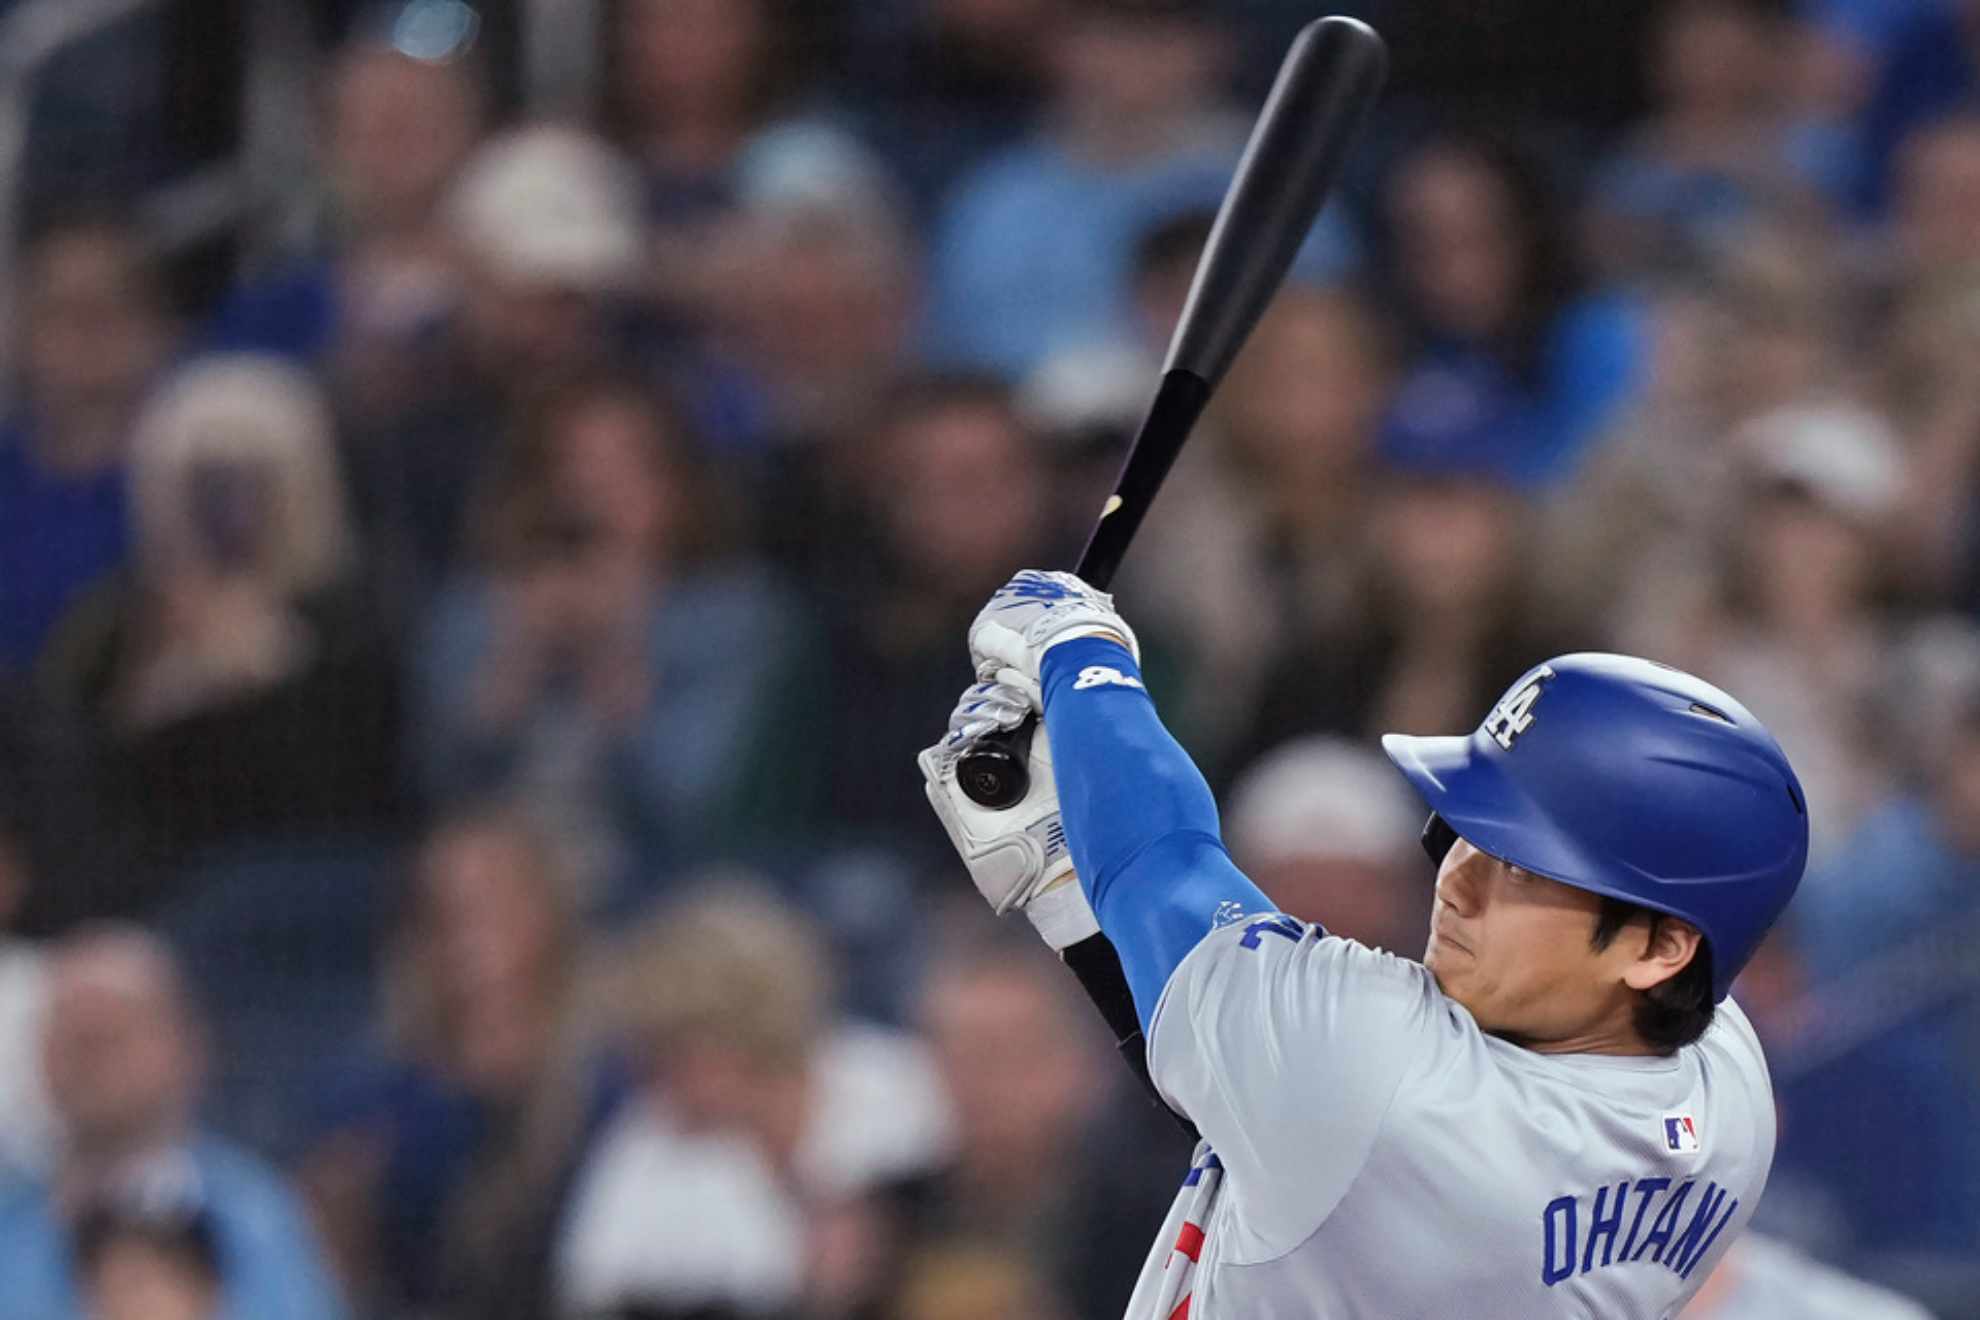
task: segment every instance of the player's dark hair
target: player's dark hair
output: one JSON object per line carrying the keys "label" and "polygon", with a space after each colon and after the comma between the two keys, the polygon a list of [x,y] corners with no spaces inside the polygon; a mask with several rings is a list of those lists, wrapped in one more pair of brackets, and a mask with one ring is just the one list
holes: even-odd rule
{"label": "player's dark hair", "polygon": [[[1677,974],[1640,995],[1634,1014],[1634,1026],[1644,1041],[1659,1053],[1668,1054],[1699,1039],[1711,1024],[1715,1010],[1711,949],[1701,938],[1690,961]],[[1591,942],[1596,951],[1606,949],[1625,926],[1639,916],[1647,918],[1653,940],[1662,923],[1675,919],[1666,914],[1623,900],[1603,896]]]}

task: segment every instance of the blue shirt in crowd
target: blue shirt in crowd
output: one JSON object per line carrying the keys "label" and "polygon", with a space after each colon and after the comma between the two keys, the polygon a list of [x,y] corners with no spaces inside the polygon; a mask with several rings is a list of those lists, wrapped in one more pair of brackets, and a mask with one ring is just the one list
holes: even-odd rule
{"label": "blue shirt in crowd", "polygon": [[[1812,1068],[1799,1067],[1800,1052],[1786,1051],[1777,1062],[1777,1085],[1786,1114],[1777,1162],[1783,1170],[1805,1172],[1843,1205],[1853,1247],[1964,1250],[1980,1213],[1980,1105],[1970,1073],[1971,1041],[1980,1038],[1980,1000],[1968,942],[1958,934],[1980,921],[1980,858],[1955,851],[1928,801],[1901,795],[1869,814],[1829,864],[1808,874],[1787,914],[1807,976],[1817,994],[1829,993],[1844,1019],[1862,1018],[1869,1026],[1839,1028],[1866,1038],[1830,1051]],[[1937,1079],[1929,1084],[1893,1087],[1897,1077]],[[1838,1029],[1826,1013],[1817,1031]]]}
{"label": "blue shirt in crowd", "polygon": [[[964,179],[939,226],[932,252],[931,335],[940,361],[1018,378],[1058,351],[1132,338],[1132,267],[1140,240],[1160,224],[1192,211],[1214,212],[1235,167],[1236,150],[1206,149],[1115,172],[1074,158],[1052,141],[1039,141],[1007,151]],[[1318,280],[1339,274],[1354,261],[1355,244],[1338,214],[1326,212],[1296,261],[1295,276]]]}
{"label": "blue shirt in crowd", "polygon": [[272,353],[305,362],[316,362],[333,346],[342,312],[334,264],[326,259],[310,259],[238,286],[222,303],[207,331],[212,350]]}
{"label": "blue shirt in crowd", "polygon": [[1647,330],[1640,305],[1618,294],[1589,297],[1569,306],[1555,320],[1543,346],[1535,380],[1522,382],[1492,354],[1455,341],[1431,345],[1410,365],[1383,422],[1380,444],[1384,459],[1396,467],[1415,472],[1488,477],[1518,488],[1537,488],[1566,481],[1640,382],[1647,355]]}
{"label": "blue shirt in crowd", "polygon": [[[273,1170],[216,1138],[198,1138],[186,1151],[197,1173],[202,1204],[214,1223],[225,1297],[218,1320],[341,1320],[348,1315],[300,1205]],[[83,1311],[68,1232],[45,1185],[20,1181],[0,1193],[0,1311],[10,1320],[79,1320]]]}
{"label": "blue shirt in crowd", "polygon": [[20,418],[0,429],[0,675],[26,671],[63,614],[85,588],[121,563],[128,545],[124,472],[118,467],[73,477],[46,469],[34,453],[31,424]]}
{"label": "blue shirt in crowd", "polygon": [[1906,138],[1925,125],[1969,108],[1980,77],[1958,13],[1940,0],[1908,6],[1904,14],[1893,14],[1886,32],[1881,73],[1861,116],[1866,162],[1858,198],[1864,216],[1880,217],[1889,203],[1898,154]]}
{"label": "blue shirt in crowd", "polygon": [[604,909],[643,901],[661,880],[761,840],[756,831],[779,829],[779,805],[763,801],[762,766],[790,762],[779,742],[780,717],[796,691],[791,658],[807,652],[810,624],[769,576],[750,567],[681,574],[648,602],[644,652],[653,688],[642,712],[623,727],[612,727],[581,699],[575,674],[561,670],[547,679],[515,726],[495,733],[476,728],[471,705],[478,675],[513,627],[507,583],[485,578],[464,578],[442,590],[430,607],[414,670],[421,779],[433,802],[455,802],[502,794],[523,795],[539,807],[555,801],[567,821],[582,821],[588,855],[580,864]]}
{"label": "blue shirt in crowd", "polygon": [[1931,805],[1918,797],[1904,794],[1871,811],[1826,866],[1809,872],[1788,914],[1798,944],[1812,968],[1825,975],[1837,975],[1939,926],[1980,912],[1980,857],[1961,855],[1950,844]]}

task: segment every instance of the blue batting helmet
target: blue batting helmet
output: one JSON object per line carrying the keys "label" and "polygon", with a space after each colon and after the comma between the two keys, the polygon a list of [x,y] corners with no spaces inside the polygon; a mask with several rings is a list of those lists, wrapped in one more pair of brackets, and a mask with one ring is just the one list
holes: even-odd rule
{"label": "blue batting helmet", "polygon": [[1383,748],[1449,829],[1489,855],[1556,881],[1683,918],[1699,929],[1712,955],[1714,1001],[1720,1000],[1790,899],[1804,870],[1809,838],[1805,795],[1781,748],[1761,723],[1730,695],[1684,672],[1630,656],[1586,653],[1558,657],[1524,674],[1469,737],[1384,736]]}

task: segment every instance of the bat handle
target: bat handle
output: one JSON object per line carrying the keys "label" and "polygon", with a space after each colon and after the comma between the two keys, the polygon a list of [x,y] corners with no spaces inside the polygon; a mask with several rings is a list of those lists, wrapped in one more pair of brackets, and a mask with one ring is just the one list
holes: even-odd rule
{"label": "bat handle", "polygon": [[1061,951],[1062,961],[1075,975],[1115,1036],[1117,1050],[1158,1108],[1170,1114],[1193,1142],[1199,1137],[1194,1125],[1168,1107],[1153,1084],[1142,1030],[1116,947],[1103,935],[1094,935]]}
{"label": "bat handle", "polygon": [[1004,810],[1017,805],[1028,794],[1030,783],[1028,762],[1037,720],[1034,714],[1012,729],[983,735],[957,760],[957,784],[971,801],[987,809]]}

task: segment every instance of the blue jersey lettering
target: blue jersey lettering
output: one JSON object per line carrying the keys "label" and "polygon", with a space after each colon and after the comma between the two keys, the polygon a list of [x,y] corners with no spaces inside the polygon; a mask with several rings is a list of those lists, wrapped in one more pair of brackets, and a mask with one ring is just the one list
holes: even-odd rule
{"label": "blue jersey lettering", "polygon": [[1278,935],[1297,944],[1306,934],[1306,926],[1296,919],[1285,915],[1277,915],[1256,920],[1249,924],[1239,942],[1241,947],[1255,950],[1264,934]]}
{"label": "blue jersey lettering", "polygon": [[[1600,1185],[1591,1194],[1558,1196],[1543,1209],[1542,1282],[1551,1287],[1577,1274],[1648,1260],[1688,1279],[1738,1210],[1739,1199],[1715,1182],[1706,1182],[1687,1221],[1685,1212],[1697,1182],[1690,1178],[1674,1185],[1669,1177],[1657,1176]],[[1618,1249],[1617,1239],[1632,1189],[1638,1202],[1627,1234]],[[1647,1216],[1651,1224],[1647,1233],[1641,1233]]]}

